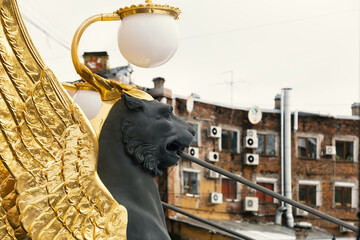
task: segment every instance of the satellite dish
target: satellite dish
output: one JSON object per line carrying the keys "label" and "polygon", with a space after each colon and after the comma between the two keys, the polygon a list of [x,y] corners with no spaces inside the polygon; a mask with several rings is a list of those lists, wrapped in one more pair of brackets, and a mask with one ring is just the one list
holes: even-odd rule
{"label": "satellite dish", "polygon": [[192,96],[190,95],[187,99],[186,105],[186,109],[188,113],[191,113],[193,109],[194,105],[194,100]]}
{"label": "satellite dish", "polygon": [[261,121],[262,117],[262,113],[257,106],[255,106],[251,108],[250,109],[248,113],[248,118],[250,122],[250,123],[255,124],[259,123]]}

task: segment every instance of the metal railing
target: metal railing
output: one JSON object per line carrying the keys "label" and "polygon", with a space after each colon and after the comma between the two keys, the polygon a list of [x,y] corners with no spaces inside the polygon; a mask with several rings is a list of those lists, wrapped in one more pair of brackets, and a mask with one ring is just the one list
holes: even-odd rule
{"label": "metal railing", "polygon": [[240,237],[240,239],[249,240],[254,240],[254,239],[240,233],[227,228],[216,223],[202,218],[190,213],[183,210],[167,203],[162,202],[163,207],[167,208],[174,211],[189,217],[198,221],[206,224],[216,228],[223,231],[231,234],[237,237]]}
{"label": "metal railing", "polygon": [[[355,226],[317,210],[293,200],[283,196],[266,188],[259,185],[251,181],[229,172],[221,168],[209,163],[189,155],[183,152],[178,154],[183,158],[209,169],[214,171],[227,177],[233,180],[241,183],[273,197],[293,206],[301,209],[307,212],[333,223],[358,233],[359,229]],[[169,207],[166,204],[165,207]]]}

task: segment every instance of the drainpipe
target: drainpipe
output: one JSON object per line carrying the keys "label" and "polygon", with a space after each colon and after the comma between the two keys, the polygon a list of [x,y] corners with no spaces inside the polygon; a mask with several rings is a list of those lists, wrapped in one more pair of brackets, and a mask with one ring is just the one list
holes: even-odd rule
{"label": "drainpipe", "polygon": [[[291,122],[290,99],[290,94],[291,88],[282,88],[283,92],[284,120],[284,164],[285,186],[285,196],[290,199],[292,199],[292,187],[291,164]],[[292,213],[292,205],[288,204],[285,204],[287,210],[286,212],[287,222],[287,226],[293,228],[294,224],[294,219]]]}
{"label": "drainpipe", "polygon": [[[285,195],[285,190],[284,188],[285,184],[284,163],[284,100],[284,92],[283,90],[280,96],[280,94],[276,95],[275,100],[275,108],[279,108],[280,110],[280,125],[281,129],[280,136],[281,136],[280,141],[281,139],[280,148],[280,154],[281,160],[280,158],[281,166],[281,193],[284,197]],[[286,212],[285,203],[281,201],[281,206],[277,209],[275,217],[275,224],[280,225],[282,225],[282,214]]]}
{"label": "drainpipe", "polygon": [[284,206],[280,206],[277,210],[276,212],[275,219],[275,224],[280,225],[282,224],[282,215],[284,212],[285,214],[287,210]]}

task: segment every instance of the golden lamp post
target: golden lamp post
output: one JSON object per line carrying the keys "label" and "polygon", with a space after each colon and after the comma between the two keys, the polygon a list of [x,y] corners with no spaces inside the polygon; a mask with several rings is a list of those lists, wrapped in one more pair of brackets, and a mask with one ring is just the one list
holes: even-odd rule
{"label": "golden lamp post", "polygon": [[[178,44],[178,40],[179,34],[177,26],[175,22],[181,12],[180,9],[166,5],[153,4],[150,0],[146,0],[144,4],[129,7],[121,8],[113,13],[101,14],[95,15],[89,18],[82,23],[77,30],[73,38],[71,50],[72,60],[77,73],[88,83],[94,87],[100,94],[102,100],[111,100],[115,97],[111,90],[113,87],[109,85],[109,81],[93,73],[83,64],[79,61],[78,48],[81,36],[84,32],[92,23],[100,21],[116,21],[123,20],[118,30],[118,44],[121,53],[128,62],[134,65],[145,68],[150,68],[159,66],[167,62],[175,54]],[[108,90],[104,92],[104,88]]]}

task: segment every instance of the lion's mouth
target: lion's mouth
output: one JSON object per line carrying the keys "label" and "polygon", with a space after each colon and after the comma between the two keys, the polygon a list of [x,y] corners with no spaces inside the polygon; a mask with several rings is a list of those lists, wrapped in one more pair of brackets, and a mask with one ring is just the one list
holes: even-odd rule
{"label": "lion's mouth", "polygon": [[180,151],[184,150],[185,146],[184,146],[176,141],[174,141],[166,145],[166,150],[169,152],[177,155],[178,151]]}

